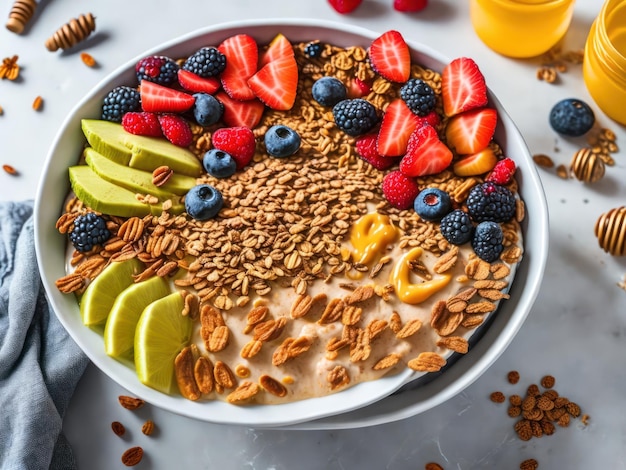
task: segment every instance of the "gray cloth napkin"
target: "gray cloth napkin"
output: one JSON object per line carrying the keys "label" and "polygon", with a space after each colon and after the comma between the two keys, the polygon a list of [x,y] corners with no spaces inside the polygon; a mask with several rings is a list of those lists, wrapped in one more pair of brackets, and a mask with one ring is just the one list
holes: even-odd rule
{"label": "gray cloth napkin", "polygon": [[29,202],[0,202],[0,470],[14,470],[75,469],[76,465],[70,446],[62,434],[62,420],[74,390],[89,360],[73,341],[49,307],[38,271],[33,234],[33,203]]}

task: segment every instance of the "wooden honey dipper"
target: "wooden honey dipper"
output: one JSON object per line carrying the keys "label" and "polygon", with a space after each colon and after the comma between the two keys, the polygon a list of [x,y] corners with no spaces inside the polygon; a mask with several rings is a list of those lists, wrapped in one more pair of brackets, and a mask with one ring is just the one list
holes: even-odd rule
{"label": "wooden honey dipper", "polygon": [[604,176],[605,170],[605,165],[601,158],[589,148],[583,148],[574,153],[570,166],[571,170],[578,180],[588,183],[593,183],[599,180]]}
{"label": "wooden honey dipper", "polygon": [[27,22],[30,20],[34,13],[38,3],[34,0],[16,0],[13,5],[9,14],[9,18],[6,24],[6,28],[12,32],[18,34],[22,33]]}
{"label": "wooden honey dipper", "polygon": [[626,255],[626,207],[621,207],[612,209],[600,216],[596,223],[594,228],[595,234],[598,239],[600,247],[612,255],[617,256],[621,256]]}
{"label": "wooden honey dipper", "polygon": [[46,40],[45,45],[48,50],[53,52],[59,49],[68,49],[89,36],[95,29],[95,17],[90,13],[72,19],[56,31],[51,37]]}

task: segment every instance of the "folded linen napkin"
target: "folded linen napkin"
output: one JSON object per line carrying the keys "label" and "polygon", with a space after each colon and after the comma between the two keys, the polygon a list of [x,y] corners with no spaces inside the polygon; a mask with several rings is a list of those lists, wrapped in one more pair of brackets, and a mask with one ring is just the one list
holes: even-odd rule
{"label": "folded linen napkin", "polygon": [[0,470],[75,469],[76,465],[69,445],[62,433],[62,420],[77,383],[89,361],[73,341],[48,305],[39,274],[35,252],[33,228],[33,202],[0,202]]}

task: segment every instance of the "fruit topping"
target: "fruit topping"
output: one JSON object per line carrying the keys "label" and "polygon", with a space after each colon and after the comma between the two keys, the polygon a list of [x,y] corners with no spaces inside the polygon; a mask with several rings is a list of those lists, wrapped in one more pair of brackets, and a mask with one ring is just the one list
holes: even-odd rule
{"label": "fruit topping", "polygon": [[419,79],[410,79],[400,88],[400,95],[412,112],[422,117],[426,116],[434,110],[436,103],[436,96],[434,91],[430,85],[423,80]]}
{"label": "fruit topping", "polygon": [[185,209],[188,214],[195,219],[200,220],[207,220],[215,217],[219,212],[223,205],[223,198],[221,192],[211,185],[206,184],[203,184],[192,187],[185,197]]}
{"label": "fruit topping", "polygon": [[214,77],[204,78],[192,72],[181,69],[177,73],[179,85],[185,90],[191,92],[202,92],[210,94],[213,94],[220,88],[221,84],[218,78]]}
{"label": "fruit topping", "polygon": [[335,123],[342,131],[351,136],[356,136],[367,133],[378,123],[378,117],[376,109],[371,103],[363,99],[348,99],[340,101],[334,106],[332,111]]}
{"label": "fruit topping", "polygon": [[192,96],[196,99],[195,100],[192,110],[195,119],[198,124],[205,127],[217,123],[222,117],[224,110],[224,105],[216,98],[210,94],[204,93],[197,93]]}
{"label": "fruit topping", "polygon": [[416,180],[404,174],[398,170],[394,170],[385,175],[382,182],[382,191],[384,196],[391,206],[395,207],[401,210],[409,209],[413,204],[415,199],[420,192],[418,184]]}
{"label": "fruit topping", "polygon": [[454,163],[453,168],[453,172],[458,176],[471,176],[480,175],[486,173],[494,168],[497,162],[497,158],[493,150],[489,146],[480,151],[462,158]]}
{"label": "fruit topping", "polygon": [[473,221],[478,222],[488,221],[499,222],[506,222],[514,217],[516,209],[516,202],[515,197],[509,189],[503,186],[490,182],[475,185],[470,191],[466,202],[469,213]]}
{"label": "fruit topping", "polygon": [[267,130],[264,137],[265,146],[268,154],[275,157],[282,158],[295,154],[300,147],[301,143],[300,135],[293,129],[285,125],[274,125]]}
{"label": "fruit topping", "polygon": [[549,122],[551,126],[557,133],[574,137],[582,136],[592,128],[595,121],[595,116],[593,110],[584,101],[573,98],[569,98],[560,101],[554,105],[549,114]]}
{"label": "fruit topping", "polygon": [[491,172],[484,180],[489,181],[501,185],[505,185],[510,183],[516,170],[516,166],[514,161],[507,157],[497,162]]}
{"label": "fruit topping", "polygon": [[195,100],[192,96],[186,93],[154,83],[149,81],[143,80],[140,85],[141,106],[144,111],[152,112],[175,113],[181,113],[190,109],[193,105]]}
{"label": "fruit topping", "polygon": [[161,129],[158,118],[156,113],[144,112],[127,112],[122,119],[122,125],[124,129],[131,134],[155,137],[160,137],[163,135]]}
{"label": "fruit topping", "polygon": [[496,261],[503,250],[503,233],[499,224],[492,221],[485,221],[478,224],[475,229],[473,238],[471,240],[474,251],[478,257],[485,261],[490,263]]}
{"label": "fruit topping", "polygon": [[259,62],[259,68],[275,60],[286,57],[294,57],[294,52],[293,47],[289,41],[284,35],[279,33],[274,38],[270,43],[265,51],[261,55]]}
{"label": "fruit topping", "polygon": [[323,49],[323,48],[322,44],[318,41],[312,41],[305,46],[304,52],[307,57],[312,58],[317,58],[321,56]]}
{"label": "fruit topping", "polygon": [[420,126],[427,124],[432,126],[433,127],[437,128],[437,127],[441,122],[440,116],[437,112],[433,110],[425,116],[418,116],[418,127],[422,127]]}
{"label": "fruit topping", "polygon": [[358,137],[355,144],[357,153],[359,157],[370,164],[375,168],[379,170],[384,170],[390,168],[399,162],[399,158],[392,158],[380,155],[378,151],[378,147],[377,143],[378,139],[378,134],[372,133]]}
{"label": "fruit topping", "polygon": [[449,148],[440,140],[436,131],[432,126],[424,125],[413,132],[410,137],[407,147],[407,151],[400,163],[400,171],[409,176],[417,177],[439,173],[447,168],[452,161],[453,155]]}
{"label": "fruit topping", "polygon": [[461,57],[452,61],[444,67],[442,74],[442,81],[441,85],[444,113],[448,116],[452,116],[462,112],[481,107],[486,106],[488,102],[486,81],[477,64],[471,58]]}
{"label": "fruit topping", "polygon": [[347,92],[348,98],[354,99],[355,98],[360,98],[369,94],[371,90],[371,86],[367,83],[356,77],[354,77],[349,81]]}
{"label": "fruit topping", "polygon": [[452,203],[448,193],[438,188],[431,187],[422,190],[417,196],[414,201],[414,209],[421,218],[426,221],[439,221],[452,210]]}
{"label": "fruit topping", "polygon": [[362,2],[362,0],[328,0],[328,3],[339,13],[344,14],[349,13],[355,10]]}
{"label": "fruit topping", "polygon": [[216,77],[220,75],[224,70],[226,66],[226,57],[224,54],[214,47],[203,47],[194,53],[186,59],[182,66],[183,70],[191,72],[196,75],[203,78]]}
{"label": "fruit topping", "polygon": [[102,119],[114,122],[121,122],[124,114],[128,112],[135,111],[141,109],[141,98],[140,94],[136,89],[126,86],[118,86],[112,90],[104,97],[102,109]]}
{"label": "fruit topping", "polygon": [[224,110],[222,120],[227,126],[234,127],[244,126],[250,128],[256,127],[259,123],[265,109],[265,105],[257,99],[242,101],[232,99],[227,93],[220,91],[214,96],[224,105]]}
{"label": "fruit topping", "polygon": [[295,102],[298,83],[298,67],[294,56],[287,56],[271,61],[265,65],[248,80],[248,85],[256,97],[266,105],[272,109],[279,110],[288,110],[292,108]]}
{"label": "fruit topping", "polygon": [[312,95],[313,99],[323,106],[333,106],[339,102],[347,98],[347,91],[345,85],[337,78],[329,76],[325,76],[315,81],[312,87]]}
{"label": "fruit topping", "polygon": [[456,115],[449,120],[446,129],[446,138],[448,145],[454,149],[458,154],[472,154],[486,148],[493,137],[497,123],[497,111],[492,108],[483,108],[467,111]]}
{"label": "fruit topping", "polygon": [[237,164],[237,169],[241,169],[250,163],[254,155],[256,147],[256,143],[254,135],[250,128],[241,126],[239,127],[221,128],[216,130],[212,136],[212,145],[216,148],[230,154]]}
{"label": "fruit topping", "polygon": [[396,11],[407,12],[417,12],[423,10],[428,4],[428,0],[393,0],[393,7]]}
{"label": "fruit topping", "polygon": [[169,57],[163,56],[149,56],[138,61],[135,67],[137,81],[147,80],[153,82],[163,85],[168,85],[174,83],[176,80],[179,67],[177,63]]}
{"label": "fruit topping", "polygon": [[188,147],[193,141],[193,135],[190,127],[187,121],[181,116],[174,114],[162,114],[157,117],[163,134],[171,143],[180,147]]}
{"label": "fruit topping", "polygon": [[230,154],[219,149],[213,148],[206,152],[203,157],[203,165],[208,174],[216,178],[227,178],[233,175],[236,170],[236,161]]}
{"label": "fruit topping", "polygon": [[248,79],[256,73],[258,62],[258,47],[256,41],[250,36],[246,34],[238,34],[228,38],[220,44],[218,48],[226,57],[226,66],[221,75],[222,86],[228,95],[232,98],[238,100],[249,100],[254,98],[255,96],[248,84]]}
{"label": "fruit topping", "polygon": [[384,33],[373,41],[369,49],[369,57],[372,68],[380,75],[388,80],[395,82],[402,83],[406,82],[409,78],[410,74],[411,62],[410,50],[403,37],[398,31],[391,30]]}
{"label": "fruit topping", "polygon": [[409,138],[418,126],[419,120],[418,116],[411,111],[402,99],[394,99],[387,107],[383,116],[378,136],[378,151],[380,155],[389,157],[394,156],[400,156],[406,153]]}
{"label": "fruit topping", "polygon": [[444,216],[440,222],[440,232],[447,241],[455,245],[461,245],[471,240],[474,228],[470,216],[464,211],[459,209],[455,209]]}
{"label": "fruit topping", "polygon": [[72,230],[69,234],[69,238],[76,250],[82,253],[90,251],[97,245],[101,245],[111,237],[111,233],[107,228],[105,220],[93,212],[89,212],[79,216],[75,219]]}

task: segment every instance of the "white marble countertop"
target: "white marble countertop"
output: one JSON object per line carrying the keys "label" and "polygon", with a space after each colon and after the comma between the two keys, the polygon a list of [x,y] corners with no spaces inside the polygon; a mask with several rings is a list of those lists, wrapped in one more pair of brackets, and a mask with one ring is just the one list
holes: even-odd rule
{"label": "white marble countertop", "polygon": [[[64,431],[72,446],[80,468],[93,470],[123,468],[119,457],[129,446],[140,445],[146,450],[139,468],[148,469],[292,469],[419,469],[432,460],[447,469],[515,469],[526,458],[536,458],[540,469],[626,468],[626,421],[623,414],[626,379],[622,362],[626,354],[626,292],[617,286],[626,272],[626,258],[611,257],[600,249],[592,229],[598,217],[609,209],[626,204],[626,150],[621,150],[601,181],[592,185],[558,178],[553,170],[540,170],[550,210],[550,252],[543,285],[527,321],[510,346],[486,373],[459,395],[421,415],[393,423],[356,429],[325,431],[260,430],[203,423],[148,406],[132,414],[118,405],[117,396],[127,392],[93,366],[89,366],[75,393],[64,421]],[[0,59],[17,54],[23,68],[19,82],[0,81],[0,141],[0,164],[10,164],[20,172],[17,177],[0,172],[0,200],[34,199],[43,161],[63,119],[86,92],[115,68],[147,49],[209,24],[266,17],[317,18],[345,22],[378,31],[398,29],[409,39],[427,44],[449,57],[469,55],[479,63],[490,86],[519,127],[532,153],[550,154],[557,163],[568,165],[573,152],[584,144],[584,139],[565,140],[552,131],[546,121],[551,106],[564,97],[578,97],[593,105],[599,124],[617,132],[619,145],[626,149],[626,130],[602,114],[585,90],[580,66],[571,66],[556,85],[536,80],[537,60],[511,60],[495,54],[480,42],[470,25],[467,1],[433,0],[424,12],[410,15],[393,11],[390,0],[366,0],[356,12],[343,16],[333,11],[325,0],[294,1],[276,0],[231,0],[225,3],[176,0],[86,2],[79,0],[43,1],[22,36],[0,29]],[[590,419],[585,427],[578,419],[569,428],[558,428],[554,435],[523,442],[516,436],[505,406],[492,403],[488,396],[494,391],[524,394],[527,385],[538,382],[546,373],[556,376],[558,392],[579,403]],[[43,42],[69,19],[90,11],[96,16],[97,31],[72,53],[48,53]],[[602,0],[577,0],[574,19],[564,42],[564,50],[582,48],[591,23],[601,7]],[[84,49],[99,62],[98,68],[86,68],[78,55]],[[158,428],[150,438],[140,433],[141,424],[150,417]],[[124,423],[128,431],[122,439],[113,434],[109,425],[116,420]],[[508,371],[519,370],[522,379],[515,387],[507,382]],[[36,113],[30,106],[37,95],[44,97],[44,108]],[[8,16],[12,1],[0,2]]]}

